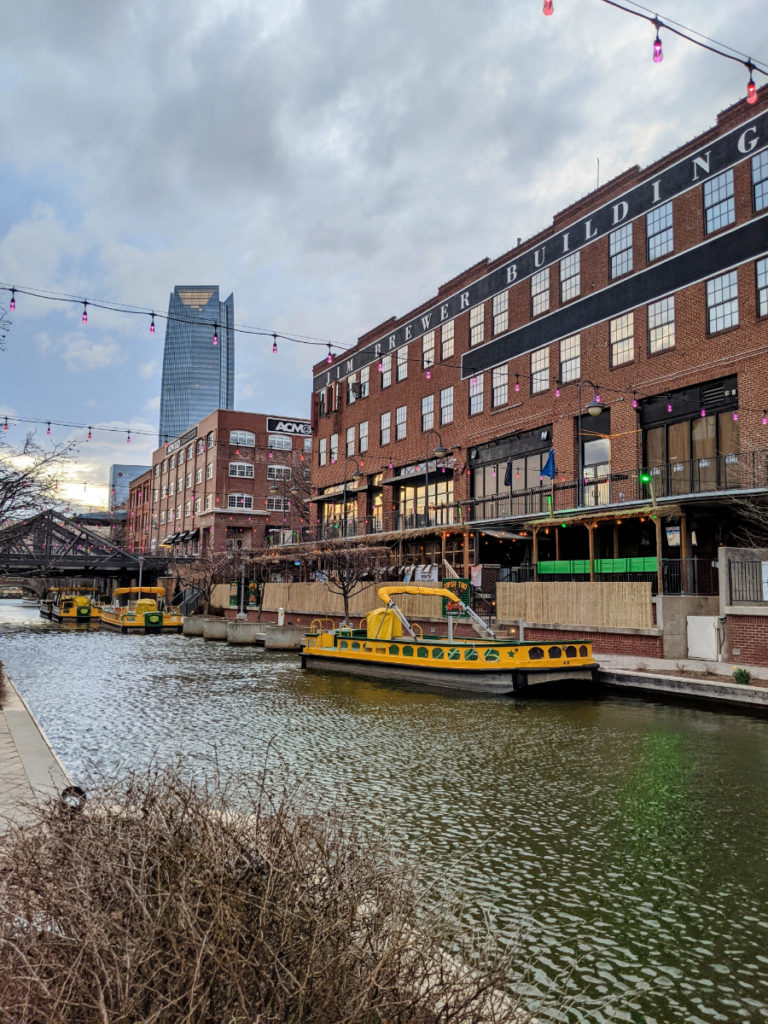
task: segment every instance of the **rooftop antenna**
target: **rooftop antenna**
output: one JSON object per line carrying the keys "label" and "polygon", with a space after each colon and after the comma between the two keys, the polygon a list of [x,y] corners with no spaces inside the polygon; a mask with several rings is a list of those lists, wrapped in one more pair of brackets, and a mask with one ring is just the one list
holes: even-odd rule
{"label": "rooftop antenna", "polygon": [[596,154],[596,188],[600,188],[599,187],[600,167],[599,154]]}

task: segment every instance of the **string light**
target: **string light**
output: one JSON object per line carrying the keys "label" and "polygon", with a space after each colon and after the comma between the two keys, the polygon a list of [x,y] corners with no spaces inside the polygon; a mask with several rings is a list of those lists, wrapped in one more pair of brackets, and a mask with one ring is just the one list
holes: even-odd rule
{"label": "string light", "polygon": [[333,357],[330,342],[328,345],[328,353],[326,361],[329,366],[333,363]]}
{"label": "string light", "polygon": [[700,415],[702,418],[706,418],[707,414],[706,410],[703,406],[700,411]]}
{"label": "string light", "polygon": [[83,324],[87,324],[88,320],[87,307],[87,301],[83,300],[83,311],[81,320]]}
{"label": "string light", "polygon": [[515,374],[515,381],[514,390],[517,394],[520,391],[519,374]]}
{"label": "string light", "polygon": [[674,410],[673,409],[672,402],[668,400],[667,405],[667,412],[670,413]]}
{"label": "string light", "polygon": [[87,437],[87,441],[90,441],[92,438],[92,429],[89,425]]}
{"label": "string light", "polygon": [[768,411],[764,410],[763,411],[761,420],[762,426],[764,426],[768,425]]}
{"label": "string light", "polygon": [[151,321],[149,330],[151,335],[155,335],[155,315],[153,311],[151,318]]}
{"label": "string light", "polygon": [[661,25],[657,18],[653,23],[656,28],[656,36],[653,45],[653,59],[654,63],[661,63],[663,60],[663,53],[662,44],[659,33]]}
{"label": "string light", "polygon": [[431,372],[430,368],[427,368],[425,372],[425,377],[427,380],[431,379]]}
{"label": "string light", "polygon": [[273,354],[276,354],[278,350],[277,341],[277,336],[275,332],[273,335],[273,341],[272,350]]}
{"label": "string light", "polygon": [[50,422],[48,422],[47,427],[47,432],[46,430],[47,436],[49,436],[51,435],[51,426]]}
{"label": "string light", "polygon": [[213,344],[214,346],[218,345],[218,325],[214,323]]}
{"label": "string light", "polygon": [[16,307],[15,294],[15,288],[11,288],[11,297],[9,305],[9,310],[14,311]]}
{"label": "string light", "polygon": [[632,404],[633,409],[637,409],[639,405],[639,403],[636,396],[636,393],[633,389],[633,393]]}
{"label": "string light", "polygon": [[753,77],[753,73],[754,67],[750,61],[746,61],[746,66],[749,71],[749,78],[747,88],[746,102],[750,105],[757,103],[757,92],[755,83]]}
{"label": "string light", "polygon": [[6,415],[4,424],[3,428],[5,432],[6,431],[9,429],[8,424],[8,419]]}
{"label": "string light", "polygon": [[737,423],[739,419],[739,415],[737,411],[734,411],[732,415],[733,421]]}
{"label": "string light", "polygon": [[554,13],[554,7],[553,0],[544,0],[543,4],[542,9],[543,14],[548,17]]}
{"label": "string light", "polygon": [[129,444],[131,443],[131,439],[130,432],[131,431],[127,432],[127,436],[126,443]]}

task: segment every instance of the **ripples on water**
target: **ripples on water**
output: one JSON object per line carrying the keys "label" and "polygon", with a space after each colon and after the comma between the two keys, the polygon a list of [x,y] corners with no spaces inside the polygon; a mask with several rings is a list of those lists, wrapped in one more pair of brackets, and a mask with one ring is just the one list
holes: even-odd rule
{"label": "ripples on water", "polygon": [[766,923],[768,815],[768,720],[624,699],[517,702],[505,699],[450,696],[300,671],[296,657],[175,636],[136,637],[56,626],[40,619],[36,610],[6,601],[0,603],[0,657],[76,781],[117,765],[139,766],[182,756],[191,770],[204,771],[213,751],[224,770],[249,770],[267,755],[306,779],[314,791],[344,797],[370,826],[387,829],[398,848],[419,860],[427,875],[446,881],[520,949],[520,976],[509,980],[543,1021],[654,1024],[762,1024],[768,1015],[768,929]]}

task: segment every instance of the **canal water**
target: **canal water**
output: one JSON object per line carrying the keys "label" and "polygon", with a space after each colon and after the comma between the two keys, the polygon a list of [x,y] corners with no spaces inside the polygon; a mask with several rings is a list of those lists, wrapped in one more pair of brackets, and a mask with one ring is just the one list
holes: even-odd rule
{"label": "canal water", "polygon": [[295,656],[174,636],[136,637],[49,624],[31,607],[4,600],[0,604],[0,658],[75,780],[82,783],[115,766],[139,767],[180,757],[190,772],[206,771],[213,753],[224,771],[249,770],[265,758],[304,778],[314,792],[344,797],[370,827],[387,828],[398,848],[456,889],[478,917],[485,915],[506,940],[519,945],[519,974],[509,982],[542,1021],[654,1024],[762,1024],[768,1016],[768,719],[624,698],[525,701],[444,695],[302,671]]}

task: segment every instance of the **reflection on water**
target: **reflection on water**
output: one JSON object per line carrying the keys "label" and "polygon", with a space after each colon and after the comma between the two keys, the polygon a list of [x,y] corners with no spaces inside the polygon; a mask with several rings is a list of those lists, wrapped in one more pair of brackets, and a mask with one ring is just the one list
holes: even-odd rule
{"label": "reflection on water", "polygon": [[547,1021],[758,1024],[768,1015],[768,928],[764,914],[768,885],[768,720],[617,698],[564,702],[457,697],[301,671],[295,657],[171,636],[137,637],[60,627],[41,620],[35,610],[4,600],[0,605],[0,656],[66,765],[79,783],[99,768],[183,757],[192,770],[203,770],[213,749],[224,769],[245,769],[264,757],[271,742],[280,759],[321,793],[344,795],[371,826],[386,826],[400,849],[418,858],[428,874],[447,879],[510,940],[521,943],[520,978],[509,979],[541,1018]]}

